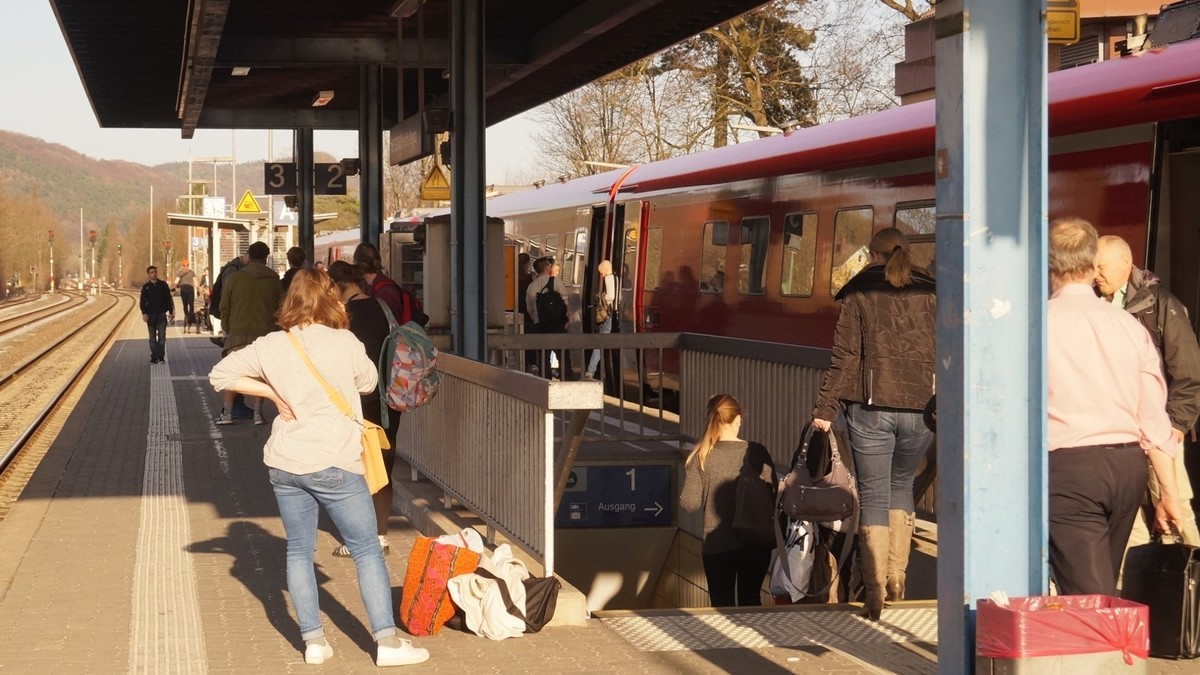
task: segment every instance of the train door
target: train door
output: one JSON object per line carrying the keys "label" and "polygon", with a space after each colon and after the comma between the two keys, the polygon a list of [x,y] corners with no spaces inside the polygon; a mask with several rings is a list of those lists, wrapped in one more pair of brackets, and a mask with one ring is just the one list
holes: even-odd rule
{"label": "train door", "polygon": [[[1169,289],[1187,309],[1194,331],[1200,327],[1200,265],[1195,264],[1200,257],[1200,192],[1196,188],[1200,183],[1200,118],[1161,123],[1158,130],[1155,184],[1157,188],[1152,199],[1149,234],[1147,266],[1161,277],[1169,281]],[[1184,461],[1194,484],[1200,469],[1200,444],[1195,434],[1185,434]],[[1193,509],[1198,504],[1194,498]]]}
{"label": "train door", "polygon": [[[595,328],[589,308],[592,300],[598,291],[596,266],[604,259],[608,259],[613,249],[611,235],[607,229],[607,207],[603,205],[591,206],[587,227],[586,256],[582,278],[582,284],[583,324],[585,332],[594,332]],[[578,223],[582,228],[584,223]]]}
{"label": "train door", "polygon": [[1151,208],[1151,236],[1157,240],[1149,242],[1147,250],[1155,252],[1147,266],[1161,277],[1168,280],[1170,290],[1186,306],[1194,328],[1200,327],[1200,266],[1195,265],[1200,256],[1200,192],[1195,187],[1200,184],[1200,117],[1161,124],[1159,129],[1158,154],[1157,198]]}

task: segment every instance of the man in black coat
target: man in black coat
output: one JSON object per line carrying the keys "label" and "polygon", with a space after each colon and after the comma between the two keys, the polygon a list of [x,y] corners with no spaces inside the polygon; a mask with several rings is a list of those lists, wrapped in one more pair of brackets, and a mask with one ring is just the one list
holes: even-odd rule
{"label": "man in black coat", "polygon": [[[1160,355],[1168,388],[1167,409],[1174,432],[1173,439],[1176,445],[1176,479],[1180,506],[1184,517],[1180,530],[1186,544],[1200,546],[1200,536],[1191,502],[1194,492],[1184,464],[1183,438],[1194,426],[1200,414],[1200,347],[1183,304],[1159,283],[1158,279],[1153,273],[1133,267],[1131,250],[1127,242],[1116,236],[1105,236],[1098,239],[1096,288],[1104,299],[1128,311],[1147,329]],[[1148,543],[1149,537],[1146,518],[1137,518],[1128,544],[1132,546]],[[1155,474],[1150,472],[1150,490],[1152,499],[1157,500],[1158,488]]]}
{"label": "man in black coat", "polygon": [[151,355],[150,364],[163,363],[165,355],[165,333],[168,322],[173,321],[174,311],[174,304],[170,289],[166,282],[158,278],[157,267],[151,266],[147,268],[148,280],[141,288],[140,297],[140,306],[143,321],[147,324],[148,329]]}

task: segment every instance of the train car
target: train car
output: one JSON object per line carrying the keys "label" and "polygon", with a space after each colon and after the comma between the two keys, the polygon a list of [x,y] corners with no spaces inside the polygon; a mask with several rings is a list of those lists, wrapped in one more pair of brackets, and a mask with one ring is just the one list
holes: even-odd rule
{"label": "train car", "polygon": [[353,252],[362,240],[361,232],[358,228],[342,230],[322,233],[314,237],[313,256],[312,265],[320,262],[327,266],[337,260],[353,261]]}
{"label": "train car", "polygon": [[[837,316],[836,291],[867,262],[866,246],[875,231],[892,225],[910,234],[919,263],[933,264],[935,227],[934,180],[935,109],[929,101],[728,147],[583,178],[489,200],[488,214],[505,220],[509,235],[529,256],[560,255],[574,331],[590,330],[584,304],[594,293],[596,261],[610,258],[622,282],[619,331],[686,331],[829,347]],[[1200,40],[1053,74],[1049,78],[1049,218],[1075,214],[1094,223],[1103,234],[1118,234],[1130,242],[1137,264],[1154,269],[1189,308],[1193,319],[1200,315],[1200,275],[1194,262],[1200,253],[1200,86]]]}

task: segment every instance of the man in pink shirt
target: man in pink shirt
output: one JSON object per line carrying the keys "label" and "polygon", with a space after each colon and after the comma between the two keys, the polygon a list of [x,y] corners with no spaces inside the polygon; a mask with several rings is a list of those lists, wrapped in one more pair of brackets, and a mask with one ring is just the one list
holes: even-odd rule
{"label": "man in pink shirt", "polygon": [[1164,488],[1154,519],[1162,531],[1183,519],[1177,502],[1171,422],[1166,412],[1167,390],[1158,354],[1146,330],[1130,314],[1099,299],[1093,291],[1098,236],[1096,230],[1082,219],[1068,218],[1052,222],[1049,234],[1050,299],[1047,310],[1047,408],[1048,412],[1050,565],[1060,593],[1117,595],[1116,583],[1126,543],[1147,482],[1147,459]]}

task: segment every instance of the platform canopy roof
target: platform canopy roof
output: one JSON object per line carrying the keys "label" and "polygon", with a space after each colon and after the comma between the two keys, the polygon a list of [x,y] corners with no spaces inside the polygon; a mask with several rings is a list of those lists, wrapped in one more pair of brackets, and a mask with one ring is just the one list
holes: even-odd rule
{"label": "platform canopy roof", "polygon": [[[426,106],[449,108],[450,0],[426,0],[418,14],[418,0],[50,0],[100,126],[123,128],[178,128],[186,139],[198,128],[270,128],[357,129],[361,65],[382,65],[383,124],[387,128],[418,113],[418,72],[423,72]],[[632,62],[763,4],[762,0],[485,0],[486,122],[490,125],[530,109]],[[397,64],[404,69],[403,111],[399,114]],[[333,99],[320,108],[312,106],[320,91],[334,91]],[[249,69],[245,75],[234,75],[235,69]]]}

